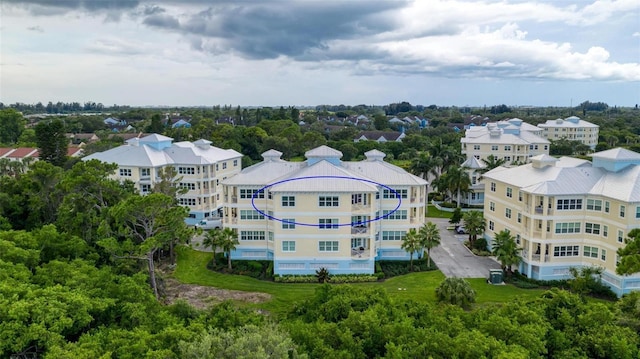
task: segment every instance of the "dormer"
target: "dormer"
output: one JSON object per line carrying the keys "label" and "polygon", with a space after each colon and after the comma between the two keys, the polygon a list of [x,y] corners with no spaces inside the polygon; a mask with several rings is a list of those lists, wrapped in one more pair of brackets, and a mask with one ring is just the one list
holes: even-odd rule
{"label": "dormer", "polygon": [[325,145],[323,145],[308,151],[304,153],[307,160],[308,165],[312,165],[322,160],[325,160],[335,165],[341,166],[340,158],[344,155],[339,151]]}
{"label": "dormer", "polygon": [[198,140],[193,142],[193,144],[199,148],[204,150],[208,150],[211,146],[212,142],[204,139],[200,139]]}
{"label": "dormer", "polygon": [[383,161],[383,160],[386,155],[385,153],[380,151],[376,149],[374,149],[365,153],[365,154],[367,161]]}
{"label": "dormer", "polygon": [[556,163],[556,162],[560,161],[557,158],[550,156],[546,154],[542,154],[540,155],[534,156],[529,159],[531,159],[531,163],[533,168],[545,168],[543,167],[551,166],[555,167]]}
{"label": "dormer", "polygon": [[282,152],[272,149],[271,149],[261,154],[265,162],[275,162],[281,160]]}

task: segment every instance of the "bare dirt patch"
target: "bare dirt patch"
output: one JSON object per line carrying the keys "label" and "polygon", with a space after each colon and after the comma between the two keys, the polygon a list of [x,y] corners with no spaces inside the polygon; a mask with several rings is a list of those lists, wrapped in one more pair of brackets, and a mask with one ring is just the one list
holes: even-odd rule
{"label": "bare dirt patch", "polygon": [[181,283],[175,279],[171,278],[165,278],[164,282],[165,288],[165,300],[167,304],[171,304],[180,299],[184,300],[199,309],[204,309],[211,305],[227,300],[240,301],[250,303],[261,303],[271,299],[271,295],[266,293],[256,292],[249,292],[223,289],[212,287]]}

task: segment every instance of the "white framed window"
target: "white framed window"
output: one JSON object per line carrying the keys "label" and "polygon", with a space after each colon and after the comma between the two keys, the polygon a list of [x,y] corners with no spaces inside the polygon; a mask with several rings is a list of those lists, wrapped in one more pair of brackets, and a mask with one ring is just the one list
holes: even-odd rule
{"label": "white framed window", "polygon": [[557,200],[557,210],[581,210],[582,208],[582,199],[561,199]]}
{"label": "white framed window", "polygon": [[521,202],[522,202],[523,198],[523,194],[522,191],[518,191],[518,201]]}
{"label": "white framed window", "polygon": [[622,230],[618,230],[617,235],[617,240],[619,243],[623,243],[624,241],[624,232]]}
{"label": "white framed window", "polygon": [[604,206],[605,204],[604,209],[605,214],[610,212],[610,203],[609,201],[605,201]]}
{"label": "white framed window", "polygon": [[384,219],[393,220],[406,220],[407,218],[407,210],[397,210],[392,212],[394,213],[389,213],[393,211],[391,210],[383,210],[383,217]]}
{"label": "white framed window", "polygon": [[603,261],[606,261],[606,250],[604,249],[601,250],[601,255],[600,259]]}
{"label": "white framed window", "polygon": [[558,257],[579,256],[579,246],[555,246],[553,256]]}
{"label": "white framed window", "polygon": [[260,191],[257,189],[241,189],[239,190],[240,194],[240,198],[243,199],[252,199],[255,194],[256,198],[264,199],[264,190]]}
{"label": "white framed window", "polygon": [[287,218],[289,219],[283,219],[282,222],[282,229],[295,229],[295,219],[291,218]]}
{"label": "white framed window", "polygon": [[512,198],[513,194],[512,193],[512,188],[508,187],[506,189],[506,197],[511,198]]}
{"label": "white framed window", "polygon": [[408,195],[407,189],[394,189],[394,191],[392,191],[388,189],[383,189],[383,199],[396,199],[398,195],[401,198],[406,199]]}
{"label": "white framed window", "polygon": [[191,190],[195,190],[196,188],[196,187],[195,183],[181,182],[179,185],[180,188],[182,189]]}
{"label": "white framed window", "polygon": [[602,209],[602,200],[588,199],[587,198],[586,205],[586,209],[592,211],[601,211]]}
{"label": "white framed window", "polygon": [[517,222],[520,223],[522,222],[522,217],[521,213],[517,213]]}
{"label": "white framed window", "polygon": [[132,175],[131,169],[126,169],[120,168],[119,171],[120,176],[127,177],[131,177]]}
{"label": "white framed window", "polygon": [[274,232],[269,231],[268,234],[268,241],[273,242],[274,240]]}
{"label": "white framed window", "polygon": [[504,151],[511,151],[511,146],[509,145],[505,145],[504,147]]}
{"label": "white framed window", "polygon": [[183,206],[195,206],[196,204],[196,199],[194,198],[180,198],[179,200],[179,204]]}
{"label": "white framed window", "polygon": [[282,196],[282,206],[285,207],[294,207],[295,205],[295,196]]}
{"label": "white framed window", "polygon": [[511,156],[505,156],[504,158],[505,162],[509,163],[510,161],[511,163]]}
{"label": "white framed window", "polygon": [[489,205],[489,209],[492,211],[495,211],[495,203],[491,201],[490,201]]}
{"label": "white framed window", "polygon": [[480,149],[480,145],[476,145],[478,144],[474,145],[473,149],[476,151],[479,151]]}
{"label": "white framed window", "polygon": [[233,166],[236,167],[237,167],[238,163],[238,162],[237,158],[236,160],[233,160]]}
{"label": "white framed window", "polygon": [[603,225],[602,228],[602,233],[603,237],[608,237],[608,227],[607,225]]}
{"label": "white framed window", "polygon": [[585,245],[583,248],[583,256],[585,257],[598,258],[598,254],[599,250],[597,247],[587,246]]}
{"label": "white framed window", "polygon": [[320,229],[338,229],[339,227],[337,218],[320,218],[318,221],[318,225]]}
{"label": "white framed window", "polygon": [[294,241],[282,241],[282,251],[285,252],[295,252],[296,248],[296,242]]}
{"label": "white framed window", "polygon": [[491,182],[490,185],[490,191],[495,192],[496,190],[496,184],[495,182]]}
{"label": "white framed window", "polygon": [[141,184],[141,193],[145,194],[146,193],[150,193],[151,191],[151,185],[149,184]]}
{"label": "white framed window", "polygon": [[593,234],[598,235],[600,234],[600,224],[588,223],[589,222],[585,223],[585,233]]}
{"label": "white framed window", "polygon": [[142,177],[146,177],[150,176],[150,168],[141,168],[141,175]]}
{"label": "white framed window", "polygon": [[222,168],[223,170],[227,168],[227,162],[223,162],[222,164]]}
{"label": "white framed window", "polygon": [[387,241],[399,241],[403,240],[406,236],[406,232],[402,231],[383,231],[382,234],[382,240]]}
{"label": "white framed window", "polygon": [[492,151],[498,151],[498,145],[492,145],[491,148]]}
{"label": "white framed window", "polygon": [[620,205],[619,216],[622,218],[624,218],[626,213],[626,206],[622,205]]}
{"label": "white framed window", "polygon": [[191,175],[195,174],[195,168],[193,167],[178,167],[178,174],[184,174]]}
{"label": "white framed window", "polygon": [[319,196],[319,201],[318,203],[320,207],[338,207],[339,205],[339,197],[337,196]]}
{"label": "white framed window", "polygon": [[640,219],[640,206],[636,206],[636,209],[635,218]]}
{"label": "white framed window", "polygon": [[319,251],[322,252],[337,252],[339,249],[339,242],[337,241],[319,241]]}
{"label": "white framed window", "polygon": [[489,228],[490,230],[494,230],[494,223],[493,221],[489,221]]}
{"label": "white framed window", "polygon": [[512,212],[510,208],[506,208],[505,211],[505,217],[510,219],[512,216]]}
{"label": "white framed window", "polygon": [[240,210],[240,219],[245,220],[262,220],[265,218],[264,215],[259,212],[255,210]]}
{"label": "white framed window", "polygon": [[250,241],[265,240],[265,231],[240,231],[240,240],[246,241]]}
{"label": "white framed window", "polygon": [[555,226],[555,233],[558,234],[565,234],[580,233],[581,229],[581,223],[579,222],[570,222],[566,223],[556,223]]}

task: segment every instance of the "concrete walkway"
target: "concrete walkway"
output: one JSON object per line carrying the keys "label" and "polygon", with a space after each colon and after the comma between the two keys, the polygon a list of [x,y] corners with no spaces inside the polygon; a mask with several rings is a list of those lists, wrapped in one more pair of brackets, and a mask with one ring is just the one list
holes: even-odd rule
{"label": "concrete walkway", "polygon": [[484,257],[476,256],[464,245],[464,241],[468,239],[468,235],[458,235],[454,231],[446,229],[449,225],[448,219],[438,218],[427,218],[426,220],[434,223],[439,227],[441,238],[441,244],[431,250],[431,258],[446,277],[477,278],[489,278],[489,269],[501,269],[500,263],[496,261],[493,257]]}

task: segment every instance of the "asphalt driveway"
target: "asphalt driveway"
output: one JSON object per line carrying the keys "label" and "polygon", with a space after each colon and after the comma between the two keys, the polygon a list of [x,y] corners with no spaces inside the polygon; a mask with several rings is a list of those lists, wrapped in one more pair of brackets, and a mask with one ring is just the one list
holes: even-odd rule
{"label": "asphalt driveway", "polygon": [[476,256],[464,245],[464,241],[468,239],[468,235],[458,235],[454,231],[446,229],[449,226],[448,219],[438,218],[427,218],[427,220],[436,224],[440,230],[441,240],[441,244],[431,250],[431,258],[446,277],[477,278],[489,278],[489,269],[501,269],[500,265],[493,257],[482,257]]}

